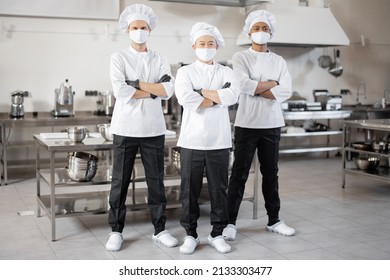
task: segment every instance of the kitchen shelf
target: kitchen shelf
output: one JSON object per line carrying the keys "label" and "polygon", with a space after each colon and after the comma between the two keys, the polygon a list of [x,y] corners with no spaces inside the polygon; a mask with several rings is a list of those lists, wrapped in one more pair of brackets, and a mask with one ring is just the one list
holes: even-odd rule
{"label": "kitchen shelf", "polygon": [[8,151],[11,149],[16,149],[34,147],[35,142],[30,140],[22,141],[16,141],[12,139],[9,139],[13,129],[33,128],[35,133],[43,132],[41,128],[50,128],[53,132],[55,127],[82,125],[86,126],[89,125],[96,125],[100,123],[109,123],[111,119],[111,116],[100,116],[96,115],[91,111],[80,111],[75,113],[75,115],[70,117],[56,117],[52,116],[51,112],[38,112],[38,116],[33,116],[33,112],[26,112],[24,118],[11,118],[8,113],[0,113],[1,153],[2,171],[1,169],[2,178],[1,185],[8,185],[8,168],[26,167],[30,162],[25,161],[24,163],[12,161],[9,160],[8,155]]}
{"label": "kitchen shelf", "polygon": [[342,149],[341,147],[337,146],[328,146],[324,147],[322,146],[316,147],[312,146],[309,146],[305,147],[298,147],[300,148],[294,147],[288,148],[284,147],[284,148],[280,150],[280,154],[287,154],[298,153],[317,152],[321,152],[338,151]]}
{"label": "kitchen shelf", "polygon": [[359,156],[359,155],[370,156],[374,156],[382,158],[390,158],[390,154],[382,152],[369,151],[352,148],[352,141],[357,131],[363,132],[370,131],[370,134],[374,132],[390,132],[390,119],[378,119],[376,120],[363,120],[347,121],[343,121],[343,142],[342,165],[342,188],[345,188],[346,182],[346,175],[363,176],[368,178],[382,181],[390,183],[390,168],[386,167],[379,167],[373,170],[362,170],[354,167],[352,160],[348,160],[349,157],[348,154],[355,153]]}
{"label": "kitchen shelf", "polygon": [[[304,146],[299,146],[288,144],[284,145],[280,145],[280,154],[310,153],[327,152],[327,156],[329,156],[329,152],[334,151],[338,151],[342,149],[342,146],[337,146],[330,144],[330,137],[342,136],[343,132],[340,130],[328,130],[326,131],[300,132],[296,133],[282,133],[281,136],[282,139],[305,138],[324,138],[326,143],[306,145]],[[352,112],[350,111],[336,110],[338,111],[311,111],[293,112],[287,111],[283,112],[284,120],[293,122],[295,121],[316,120],[326,120],[329,128],[330,126],[330,120],[335,119],[342,119],[349,118]]]}
{"label": "kitchen shelf", "polygon": [[302,137],[319,136],[336,135],[340,135],[344,132],[340,131],[321,131],[317,132],[313,132],[295,133],[282,133],[281,136],[284,137]]}

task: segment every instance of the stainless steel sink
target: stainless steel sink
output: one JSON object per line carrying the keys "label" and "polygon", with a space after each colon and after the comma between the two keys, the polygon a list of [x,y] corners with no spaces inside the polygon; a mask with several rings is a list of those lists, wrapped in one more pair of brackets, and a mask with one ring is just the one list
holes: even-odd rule
{"label": "stainless steel sink", "polygon": [[390,107],[384,108],[375,108],[371,105],[358,104],[356,105],[344,105],[341,110],[348,110],[352,111],[352,113],[350,117],[351,120],[368,119],[386,119],[390,118]]}

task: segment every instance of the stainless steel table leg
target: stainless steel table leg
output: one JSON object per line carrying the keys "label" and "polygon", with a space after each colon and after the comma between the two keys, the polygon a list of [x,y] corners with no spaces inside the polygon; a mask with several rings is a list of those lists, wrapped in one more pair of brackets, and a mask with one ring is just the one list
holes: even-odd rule
{"label": "stainless steel table leg", "polygon": [[51,211],[50,216],[51,220],[52,236],[52,241],[56,241],[56,227],[55,220],[56,216],[55,209],[56,204],[55,193],[55,154],[54,152],[50,152],[50,180],[51,196],[50,198],[51,202]]}
{"label": "stainless steel table leg", "polygon": [[259,173],[260,171],[259,166],[259,162],[257,157],[257,153],[255,153],[254,170],[255,168],[254,177],[254,188],[253,207],[253,219],[257,219],[258,205],[258,197],[259,179]]}
{"label": "stainless steel table leg", "polygon": [[37,217],[40,217],[41,215],[41,208],[39,200],[41,199],[41,195],[40,180],[40,176],[39,172],[40,168],[40,148],[37,142],[36,145],[36,183],[37,201]]}
{"label": "stainless steel table leg", "polygon": [[3,173],[2,171],[3,180],[1,183],[2,185],[6,185],[8,184],[7,159],[7,143],[6,130],[6,126],[3,124],[1,127],[1,136],[2,146],[3,164]]}

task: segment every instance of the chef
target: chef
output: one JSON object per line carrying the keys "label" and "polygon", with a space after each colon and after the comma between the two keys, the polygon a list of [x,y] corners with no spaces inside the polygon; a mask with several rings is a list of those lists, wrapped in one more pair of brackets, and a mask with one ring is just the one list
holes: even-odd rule
{"label": "chef", "polygon": [[227,253],[231,251],[231,247],[223,239],[222,232],[228,222],[227,196],[229,152],[232,146],[230,121],[228,111],[228,106],[235,104],[238,98],[238,84],[231,68],[224,66],[214,61],[217,49],[224,47],[224,39],[217,28],[204,22],[198,22],[192,28],[190,34],[193,49],[197,58],[195,62],[179,69],[176,76],[175,91],[179,102],[183,107],[183,113],[181,130],[177,145],[181,148],[181,187],[182,213],[180,222],[187,234],[179,251],[184,254],[192,254],[200,242],[197,232],[197,221],[200,215],[198,200],[202,187],[204,169],[206,174],[211,206],[210,217],[212,230],[207,239],[209,244],[221,253]]}
{"label": "chef", "polygon": [[226,240],[235,240],[237,231],[236,222],[239,209],[243,196],[249,172],[256,149],[262,176],[262,190],[268,217],[268,222],[266,230],[288,236],[294,235],[296,231],[279,219],[280,201],[279,195],[278,170],[279,148],[281,129],[285,124],[280,104],[291,96],[291,78],[285,60],[280,56],[270,51],[266,45],[275,33],[275,25],[276,21],[274,15],[265,10],[258,10],[250,13],[245,20],[244,32],[250,37],[252,44],[250,48],[234,54],[233,59],[233,68],[235,73],[240,81],[240,90],[239,105],[235,122],[234,162],[230,179],[228,192],[229,206],[229,224],[222,233]]}
{"label": "chef", "polygon": [[168,100],[174,93],[174,82],[167,59],[158,53],[147,48],[146,42],[156,25],[157,17],[151,8],[142,4],[134,4],[127,7],[120,16],[119,23],[120,28],[130,36],[130,46],[125,49],[112,54],[110,64],[110,76],[114,93],[116,100],[111,123],[111,131],[114,135],[114,152],[112,180],[109,202],[110,207],[108,221],[112,230],[105,248],[110,251],[116,251],[120,250],[123,240],[122,232],[125,224],[126,207],[125,203],[136,155],[139,151],[144,168],[148,190],[148,204],[154,229],[153,240],[169,247],[177,246],[178,242],[165,228],[166,219],[165,210],[167,201],[165,194],[163,179],[164,173],[164,148],[166,127],[161,104],[161,100]]}

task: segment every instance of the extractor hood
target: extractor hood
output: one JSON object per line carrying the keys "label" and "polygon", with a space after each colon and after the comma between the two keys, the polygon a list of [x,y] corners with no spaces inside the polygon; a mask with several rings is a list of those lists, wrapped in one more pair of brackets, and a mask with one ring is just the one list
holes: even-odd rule
{"label": "extractor hood", "polygon": [[[273,4],[266,4],[256,5],[256,9],[266,9],[275,15],[276,19],[276,32],[268,45],[281,46],[317,47],[350,45],[350,41],[329,8],[325,7],[319,7],[301,6]],[[237,39],[237,45],[249,45],[251,42],[247,35],[242,32]]]}
{"label": "extractor hood", "polygon": [[254,4],[264,2],[264,0],[213,0],[208,0],[210,1],[204,0],[148,0],[150,1],[167,2],[186,3],[190,4],[211,5],[227,6],[238,7],[243,7]]}

